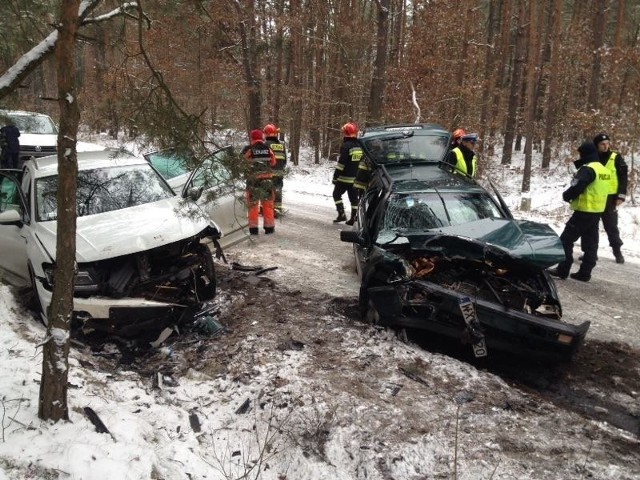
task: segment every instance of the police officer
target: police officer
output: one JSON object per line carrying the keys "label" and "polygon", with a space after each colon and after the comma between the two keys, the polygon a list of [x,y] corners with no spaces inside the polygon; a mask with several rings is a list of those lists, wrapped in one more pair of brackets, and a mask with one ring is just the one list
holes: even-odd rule
{"label": "police officer", "polygon": [[599,160],[597,150],[594,144],[590,142],[585,142],[577,149],[581,157],[573,163],[578,169],[568,189],[563,192],[563,199],[571,204],[573,212],[560,236],[565,252],[565,260],[548,272],[554,276],[565,280],[568,276],[573,262],[573,243],[581,238],[584,251],[584,257],[579,270],[575,273],[570,274],[571,278],[586,282],[590,280],[592,271],[596,264],[599,234],[598,229],[599,222],[606,205],[611,173]]}
{"label": "police officer", "polygon": [[259,224],[260,206],[262,206],[263,220],[263,226],[266,234],[271,234],[275,232],[274,202],[274,193],[272,179],[272,170],[276,164],[276,158],[273,152],[265,142],[262,130],[256,129],[250,132],[250,144],[243,148],[242,153],[249,163],[246,176],[246,197],[247,201],[249,230],[251,235],[257,235],[259,230]]}
{"label": "police officer", "polygon": [[283,176],[287,161],[287,155],[284,143],[279,140],[278,136],[280,129],[273,124],[267,124],[263,129],[265,137],[265,142],[273,152],[276,158],[276,165],[273,172],[273,182],[275,193],[274,213],[276,219],[282,212],[282,200]]}
{"label": "police officer", "polygon": [[19,142],[20,132],[13,122],[9,122],[0,129],[0,134],[2,137],[2,168],[19,168],[20,140]]}
{"label": "police officer", "polygon": [[478,140],[478,133],[463,134],[460,139],[459,145],[452,149],[447,156],[447,163],[448,163],[454,166],[454,173],[462,173],[472,177],[476,177],[477,169],[477,157],[474,150]]}
{"label": "police officer", "polygon": [[358,193],[354,187],[354,183],[360,161],[363,155],[363,151],[359,142],[356,137],[358,133],[358,127],[354,122],[349,122],[342,126],[343,139],[343,143],[340,150],[340,155],[334,173],[332,183],[334,184],[333,197],[338,214],[337,218],[332,223],[336,223],[347,221],[344,208],[342,197],[346,191],[351,205],[351,216],[349,220],[350,224],[354,223],[358,207]]}
{"label": "police officer", "polygon": [[602,222],[615,258],[616,262],[620,264],[624,263],[624,257],[621,252],[621,246],[623,245],[618,227],[618,215],[617,208],[625,201],[628,181],[628,168],[626,163],[619,153],[610,149],[610,137],[605,133],[601,133],[596,135],[593,141],[597,148],[599,157],[601,162],[611,173],[611,178],[609,184],[609,194],[607,200],[606,207],[602,215]]}

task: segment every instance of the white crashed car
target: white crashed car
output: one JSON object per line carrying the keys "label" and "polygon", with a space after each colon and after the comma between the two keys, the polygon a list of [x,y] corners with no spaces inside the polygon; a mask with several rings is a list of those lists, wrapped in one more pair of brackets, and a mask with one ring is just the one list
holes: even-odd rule
{"label": "white crashed car", "polygon": [[[78,153],[77,238],[74,317],[86,330],[117,331],[123,333],[133,333],[153,324],[158,325],[192,314],[216,294],[216,282],[213,260],[207,242],[216,242],[220,235],[220,228],[202,212],[184,212],[184,206],[166,182],[144,159],[122,151],[107,150]],[[45,321],[55,278],[57,211],[56,193],[58,188],[57,156],[27,160],[23,170],[0,170],[0,267],[14,278],[31,284],[36,293],[37,306]]]}

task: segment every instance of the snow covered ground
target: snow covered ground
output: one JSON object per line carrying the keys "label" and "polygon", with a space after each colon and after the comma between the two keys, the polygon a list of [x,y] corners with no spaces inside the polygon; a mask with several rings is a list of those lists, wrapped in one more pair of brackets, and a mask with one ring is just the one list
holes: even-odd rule
{"label": "snow covered ground", "polygon": [[[70,357],[69,393],[70,423],[49,424],[37,418],[43,330],[10,287],[0,285],[0,479],[59,479],[90,480],[151,479],[379,480],[458,479],[640,479],[640,443],[638,436],[563,408],[468,363],[400,341],[392,332],[378,330],[345,317],[350,301],[320,288],[305,296],[308,275],[296,277],[291,268],[255,282],[225,271],[219,301],[221,322],[234,327],[222,336],[202,337],[156,350],[145,365],[127,368],[114,346],[93,354],[86,348],[73,348]],[[518,153],[513,166],[506,168],[489,161],[485,176],[492,178],[517,216],[547,222],[560,232],[570,212],[560,197],[572,174],[563,162],[553,166],[549,173],[533,177],[531,189],[532,212],[520,212],[521,160]],[[293,168],[285,183],[286,203],[313,206],[332,215],[331,164],[314,165],[308,160]],[[619,211],[626,261],[637,264],[640,254],[640,209],[627,202]],[[259,261],[262,243],[249,243],[228,251],[231,259]],[[98,433],[84,412],[87,406],[97,413],[111,433]],[[614,388],[602,395],[626,395],[626,402],[638,403],[638,392]],[[313,266],[330,279],[333,270],[347,268],[339,263]],[[298,234],[283,220],[274,237]],[[601,235],[600,258],[610,258],[605,234]],[[327,237],[337,234],[327,217]],[[283,252],[280,258],[283,263],[295,260]],[[637,364],[619,368],[638,368]]]}

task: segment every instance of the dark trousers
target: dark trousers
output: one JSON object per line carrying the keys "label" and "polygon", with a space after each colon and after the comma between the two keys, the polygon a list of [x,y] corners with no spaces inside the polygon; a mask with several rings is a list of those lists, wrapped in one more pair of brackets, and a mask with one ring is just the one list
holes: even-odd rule
{"label": "dark trousers", "polygon": [[560,236],[561,241],[565,252],[565,261],[558,264],[558,272],[563,276],[567,276],[573,263],[573,244],[579,239],[581,239],[581,245],[584,252],[583,260],[580,268],[580,272],[586,275],[590,275],[597,262],[597,255],[599,235],[599,222],[601,217],[601,213],[592,213],[575,211],[567,222],[563,231]]}
{"label": "dark trousers", "polygon": [[18,168],[19,160],[19,152],[11,153],[3,150],[2,155],[2,168]]}
{"label": "dark trousers", "polygon": [[[601,217],[603,226],[607,235],[611,247],[614,251],[619,250],[623,243],[621,239],[618,224],[618,215],[616,202],[618,197],[615,195],[609,195],[607,199],[607,203],[604,211]],[[584,242],[581,242],[581,248],[583,252],[585,251]]]}
{"label": "dark trousers", "polygon": [[344,213],[344,207],[342,197],[345,192],[347,193],[351,206],[352,211],[357,211],[358,205],[358,194],[353,184],[346,183],[338,181],[335,184],[333,192],[333,197],[338,213]]}
{"label": "dark trousers", "polygon": [[282,206],[282,200],[283,178],[281,175],[274,174],[272,179],[274,187],[275,193],[275,209],[280,210]]}
{"label": "dark trousers", "polygon": [[620,237],[620,233],[618,227],[618,215],[616,202],[617,200],[617,195],[610,195],[607,200],[607,204],[605,210],[602,215],[602,220],[603,226],[608,237],[609,243],[613,250],[619,250],[623,243]]}

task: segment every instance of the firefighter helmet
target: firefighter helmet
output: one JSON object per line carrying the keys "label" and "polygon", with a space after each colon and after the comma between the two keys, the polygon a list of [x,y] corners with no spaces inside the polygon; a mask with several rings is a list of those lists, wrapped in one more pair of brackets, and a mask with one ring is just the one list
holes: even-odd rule
{"label": "firefighter helmet", "polygon": [[279,132],[279,128],[278,128],[273,124],[267,124],[263,129],[265,136],[270,137],[276,137]]}
{"label": "firefighter helmet", "polygon": [[453,139],[456,140],[460,139],[462,136],[466,135],[466,131],[462,128],[457,128],[453,133]]}
{"label": "firefighter helmet", "polygon": [[260,141],[264,140],[264,136],[262,130],[256,129],[255,129],[250,132],[250,139],[252,142],[255,141]]}
{"label": "firefighter helmet", "polygon": [[345,137],[357,137],[358,131],[358,127],[356,123],[352,122],[348,122],[342,126],[342,132]]}

